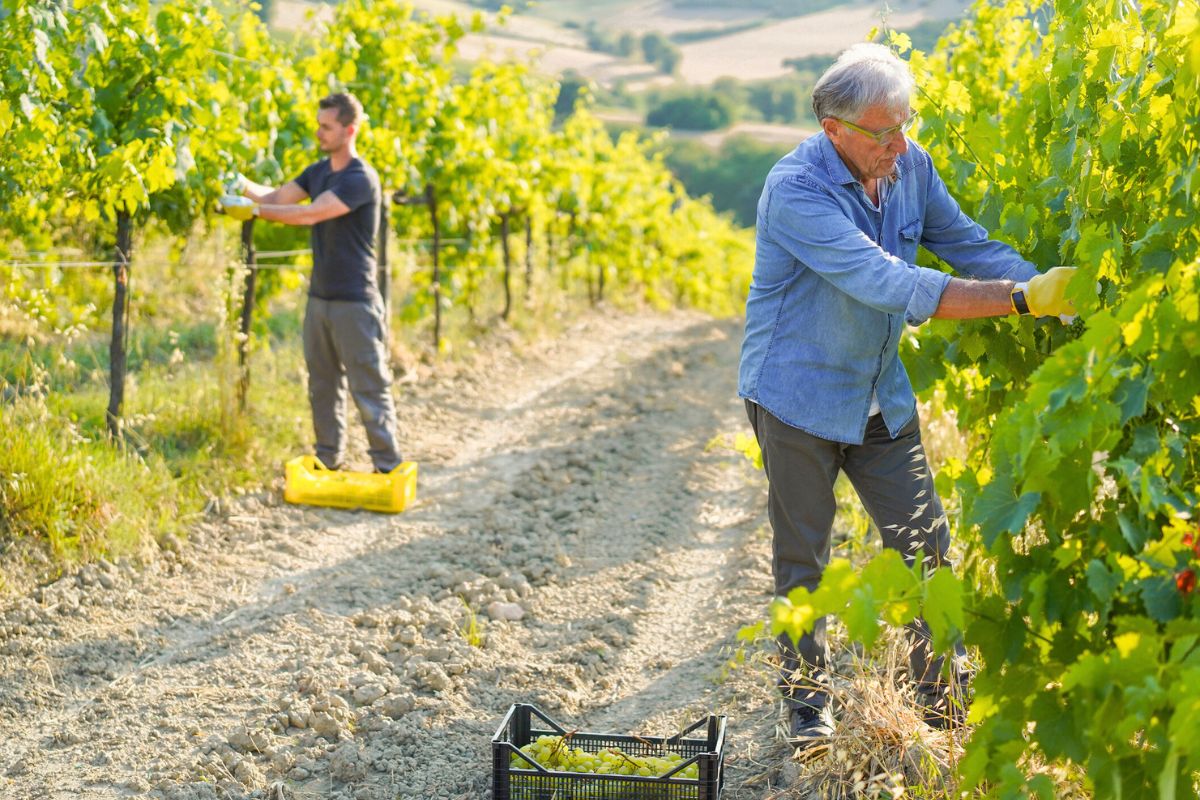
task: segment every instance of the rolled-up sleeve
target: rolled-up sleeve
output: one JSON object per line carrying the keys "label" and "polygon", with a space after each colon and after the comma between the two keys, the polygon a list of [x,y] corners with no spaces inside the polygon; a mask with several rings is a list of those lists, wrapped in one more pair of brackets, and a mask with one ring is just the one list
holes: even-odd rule
{"label": "rolled-up sleeve", "polygon": [[791,176],[772,187],[767,201],[766,220],[768,236],[801,264],[863,304],[886,313],[903,314],[909,324],[918,325],[932,316],[950,279],[946,273],[908,263],[888,253],[856,226],[827,189],[800,176]]}
{"label": "rolled-up sleeve", "polygon": [[920,272],[909,302],[905,309],[905,319],[908,324],[914,326],[921,325],[933,316],[939,305],[942,295],[952,278],[949,274],[926,268],[918,268]]}

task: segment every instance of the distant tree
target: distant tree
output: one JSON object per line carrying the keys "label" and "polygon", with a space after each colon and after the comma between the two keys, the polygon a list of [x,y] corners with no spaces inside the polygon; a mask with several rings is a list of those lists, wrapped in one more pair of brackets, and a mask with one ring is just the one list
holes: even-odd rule
{"label": "distant tree", "polygon": [[[791,75],[764,81],[742,82],[732,77],[722,77],[706,88],[693,88],[687,95],[697,100],[706,94],[717,98],[731,110],[731,121],[756,120],[794,125],[811,123],[810,97],[813,81],[805,77]],[[653,110],[681,94],[673,87],[665,89],[650,89],[644,95],[646,109]]]}
{"label": "distant tree", "polygon": [[651,32],[643,35],[641,42],[641,47],[644,59],[647,63],[658,64],[664,51],[668,49],[672,46],[669,40],[663,34],[656,32]]}
{"label": "distant tree", "polygon": [[740,135],[727,138],[718,151],[696,141],[673,139],[668,141],[664,153],[664,163],[683,184],[691,196],[709,196],[715,209],[731,213],[738,224],[747,227],[754,226],[757,214],[757,204],[765,178],[770,169],[790,148],[761,143],[749,137]]}
{"label": "distant tree", "polygon": [[589,21],[585,26],[584,31],[586,44],[588,49],[596,52],[611,53],[616,53],[616,44],[609,32],[598,27],[594,21]]}
{"label": "distant tree", "polygon": [[722,76],[716,80],[710,85],[714,93],[730,98],[734,98],[740,93],[742,85],[738,79],[730,76]]}
{"label": "distant tree", "polygon": [[638,38],[631,32],[624,30],[617,39],[616,44],[616,53],[626,58],[634,56],[638,49]]}
{"label": "distant tree", "polygon": [[805,116],[809,96],[796,84],[774,81],[752,84],[748,88],[748,101],[750,106],[758,111],[766,121],[777,121],[791,124],[796,122]]}
{"label": "distant tree", "polygon": [[570,115],[574,110],[580,95],[591,83],[575,70],[569,69],[563,72],[559,82],[559,92],[555,104],[555,117],[560,120]]}
{"label": "distant tree", "polygon": [[735,120],[740,119],[745,116],[746,106],[746,86],[735,77],[723,76],[712,83],[709,87],[709,91],[727,101],[735,111]]}
{"label": "distant tree", "polygon": [[647,124],[658,127],[668,127],[686,130],[714,130],[728,126],[733,120],[733,107],[722,98],[703,91],[693,91],[666,99],[650,110],[647,116]]}
{"label": "distant tree", "polygon": [[818,75],[822,73],[835,62],[836,57],[831,55],[811,55],[786,59],[783,61],[783,65],[792,68],[798,72]]}
{"label": "distant tree", "polygon": [[669,44],[667,48],[663,50],[657,62],[660,70],[667,75],[671,75],[675,74],[682,59],[682,53],[680,49],[673,44]]}

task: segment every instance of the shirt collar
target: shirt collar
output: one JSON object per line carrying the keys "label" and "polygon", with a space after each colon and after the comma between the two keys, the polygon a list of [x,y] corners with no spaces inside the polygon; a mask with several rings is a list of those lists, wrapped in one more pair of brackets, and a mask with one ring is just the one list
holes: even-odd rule
{"label": "shirt collar", "polygon": [[[817,134],[819,138],[818,145],[827,174],[833,183],[841,185],[846,185],[858,182],[849,170],[826,134],[823,131]],[[901,178],[907,166],[905,155],[897,159],[895,169],[889,182],[893,184]]]}
{"label": "shirt collar", "polygon": [[857,182],[841,158],[828,136],[823,131],[818,134],[819,140],[819,148],[825,168],[830,179],[835,184],[844,185]]}

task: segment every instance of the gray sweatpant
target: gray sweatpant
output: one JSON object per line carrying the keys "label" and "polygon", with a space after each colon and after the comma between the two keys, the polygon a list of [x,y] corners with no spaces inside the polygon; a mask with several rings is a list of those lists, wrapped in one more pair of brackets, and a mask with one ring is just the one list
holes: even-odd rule
{"label": "gray sweatpant", "polygon": [[[917,415],[892,439],[880,414],[870,417],[863,444],[853,445],[826,440],[787,425],[753,402],[746,401],[747,413],[761,449],[768,482],[768,513],[773,532],[773,568],[776,596],[783,596],[799,585],[814,590],[830,557],[832,525],[836,511],[834,484],[840,470],[845,472],[882,536],[884,546],[900,551],[908,565],[920,557],[930,566],[948,566],[949,527],[924,453]],[[821,617],[810,634],[795,643],[785,634],[779,640],[781,658],[780,687],[786,701],[793,706],[824,707],[828,698],[826,620]],[[911,646],[909,669],[918,690],[932,695],[940,691],[943,658],[932,658],[929,628],[920,617],[907,627]],[[959,644],[957,657],[965,653]],[[954,658],[957,671],[961,657]],[[956,671],[955,681],[964,680]]]}
{"label": "gray sweatpant", "polygon": [[308,391],[316,440],[316,456],[329,468],[340,467],[345,456],[346,433],[346,387],[355,402],[366,430],[370,457],[376,470],[390,471],[402,462],[397,443],[395,406],[390,392],[391,375],[387,351],[382,301],[376,299],[368,302],[327,300],[309,296],[303,326],[303,347],[308,370]]}

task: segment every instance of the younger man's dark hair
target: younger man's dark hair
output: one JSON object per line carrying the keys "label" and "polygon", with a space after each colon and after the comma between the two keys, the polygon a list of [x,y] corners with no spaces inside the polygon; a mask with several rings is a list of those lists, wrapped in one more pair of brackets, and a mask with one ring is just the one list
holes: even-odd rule
{"label": "younger man's dark hair", "polygon": [[341,92],[327,95],[319,101],[319,110],[333,108],[337,110],[337,120],[342,126],[358,125],[365,117],[362,105],[356,97],[350,93]]}

